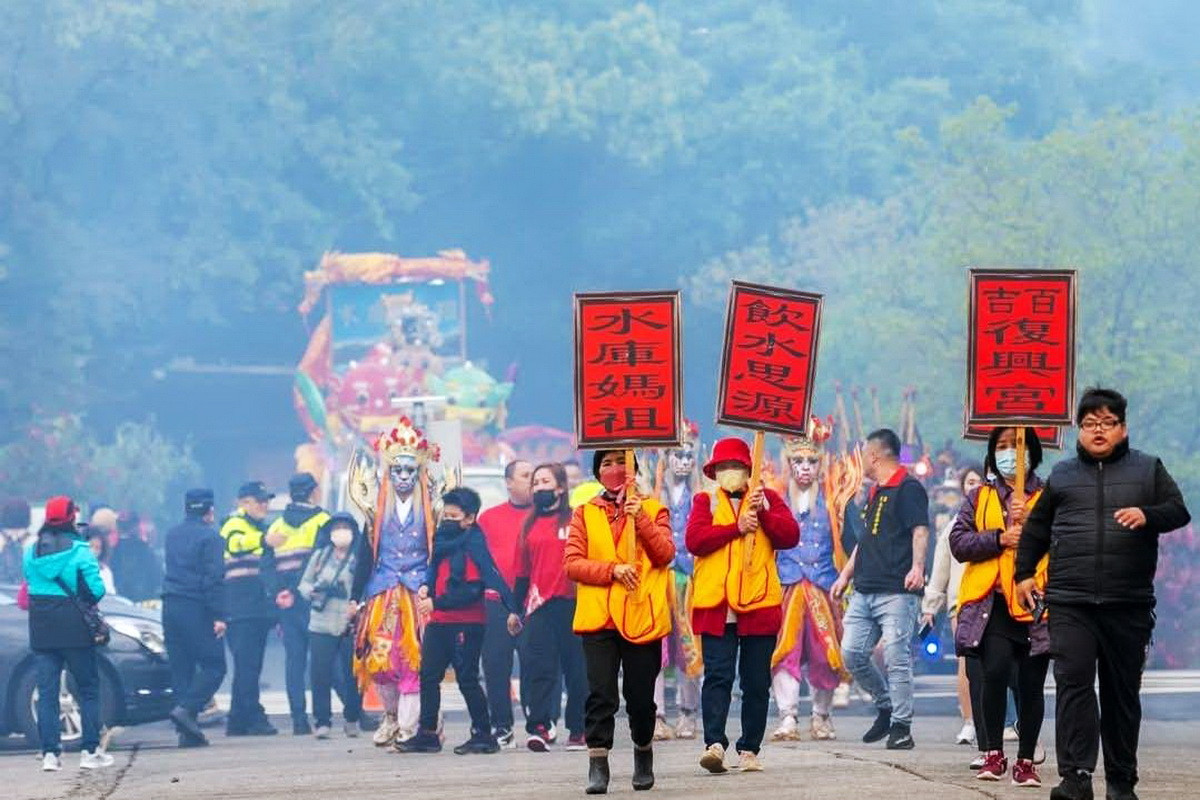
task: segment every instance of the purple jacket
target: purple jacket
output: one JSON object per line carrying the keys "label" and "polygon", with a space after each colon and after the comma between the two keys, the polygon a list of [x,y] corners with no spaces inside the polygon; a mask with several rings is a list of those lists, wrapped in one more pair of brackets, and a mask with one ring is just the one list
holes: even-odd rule
{"label": "purple jacket", "polygon": [[[981,534],[976,529],[976,512],[980,489],[970,493],[960,508],[949,536],[950,549],[954,557],[964,563],[988,561],[999,557],[1002,551],[999,541],[1001,531],[997,529]],[[994,592],[979,601],[960,605],[955,636],[956,655],[963,656],[976,654],[990,618]],[[1047,621],[1029,625],[1030,655],[1040,655],[1049,652],[1049,639]],[[1003,508],[1004,517],[1007,522],[1007,507],[1012,490],[1005,481],[995,480],[990,485],[998,492]],[[1031,494],[1041,488],[1041,481],[1035,474],[1027,476],[1026,489]]]}

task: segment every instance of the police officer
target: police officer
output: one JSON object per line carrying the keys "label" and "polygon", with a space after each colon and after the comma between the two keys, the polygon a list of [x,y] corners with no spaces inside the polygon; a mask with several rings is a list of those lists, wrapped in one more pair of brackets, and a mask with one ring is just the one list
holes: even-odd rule
{"label": "police officer", "polygon": [[316,504],[318,483],[312,473],[302,472],[294,475],[288,483],[291,501],[280,518],[274,521],[268,530],[267,544],[274,549],[277,581],[276,603],[279,608],[285,655],[286,686],[294,735],[308,735],[312,731],[307,717],[305,692],[307,680],[309,605],[297,592],[297,586],[314,547],[318,533],[331,517]]}
{"label": "police officer", "polygon": [[250,736],[273,735],[278,732],[269,722],[259,699],[259,686],[268,634],[278,620],[271,590],[274,584],[273,554],[266,540],[266,520],[270,500],[274,497],[259,480],[243,484],[238,493],[238,508],[223,524],[220,532],[225,548],[225,584],[229,615],[227,638],[233,661],[231,701],[226,730],[228,736]]}
{"label": "police officer", "polygon": [[163,626],[174,695],[178,704],[169,714],[178,731],[180,747],[206,746],[208,742],[197,722],[197,717],[220,686],[226,673],[223,638],[227,629],[227,618],[223,562],[224,542],[214,527],[213,494],[210,489],[192,489],[185,494],[185,520],[167,533],[165,541],[165,569],[163,585]]}

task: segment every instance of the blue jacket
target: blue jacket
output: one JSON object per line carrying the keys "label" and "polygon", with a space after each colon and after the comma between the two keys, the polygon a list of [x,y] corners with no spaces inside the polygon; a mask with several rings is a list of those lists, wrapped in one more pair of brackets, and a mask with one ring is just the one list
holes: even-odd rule
{"label": "blue jacket", "polygon": [[28,586],[30,601],[29,627],[31,649],[39,650],[93,646],[92,638],[75,604],[55,579],[60,579],[71,591],[85,602],[96,603],[105,593],[97,561],[88,544],[72,530],[44,528],[25,551],[23,569]]}
{"label": "blue jacket", "polygon": [[224,557],[225,543],[215,528],[199,518],[190,517],[168,532],[165,541],[165,569],[163,583],[163,598],[187,599],[201,604],[213,620],[223,620],[227,617],[224,572]]}

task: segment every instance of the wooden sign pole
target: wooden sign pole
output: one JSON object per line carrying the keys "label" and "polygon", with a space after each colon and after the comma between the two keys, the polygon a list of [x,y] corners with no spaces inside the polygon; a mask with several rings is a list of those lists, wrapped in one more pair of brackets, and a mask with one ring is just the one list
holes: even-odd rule
{"label": "wooden sign pole", "polygon": [[[754,436],[751,453],[752,469],[747,492],[740,509],[740,515],[747,514],[749,496],[754,493],[762,482],[762,463],[765,444],[765,433],[760,430],[756,430]],[[747,539],[743,547],[743,569],[749,569],[752,562],[754,537],[752,533]]]}
{"label": "wooden sign pole", "polygon": [[1014,502],[1023,505],[1025,501],[1026,477],[1026,428],[1018,425],[1015,430],[1016,442],[1016,468]]}

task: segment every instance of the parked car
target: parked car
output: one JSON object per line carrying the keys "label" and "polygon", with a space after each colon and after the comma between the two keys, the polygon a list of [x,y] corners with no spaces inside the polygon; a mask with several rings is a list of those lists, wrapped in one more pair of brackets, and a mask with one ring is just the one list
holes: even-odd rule
{"label": "parked car", "polygon": [[[100,699],[102,724],[109,727],[138,724],[166,719],[174,703],[161,623],[157,614],[119,597],[105,597],[99,606],[112,630],[110,643],[100,650]],[[0,735],[23,734],[30,747],[39,747],[36,710],[37,688],[33,654],[29,647],[28,614],[16,605],[17,586],[0,586]],[[81,715],[69,671],[64,671],[60,704],[62,739],[65,747],[77,746],[81,736]]]}

